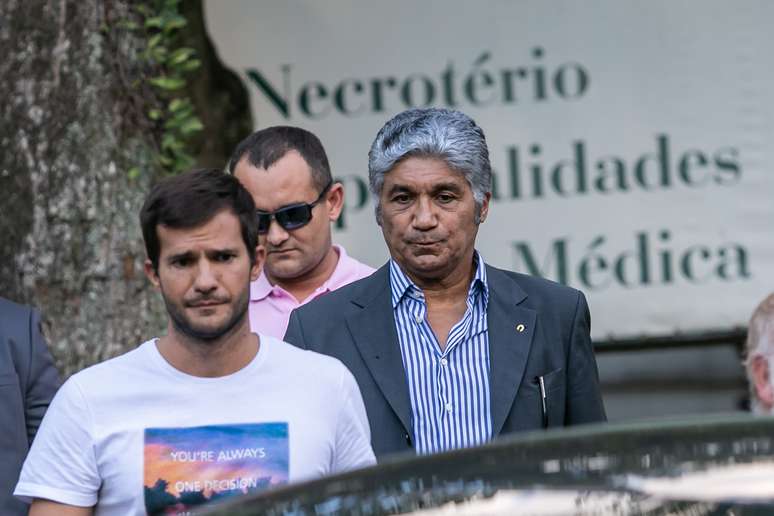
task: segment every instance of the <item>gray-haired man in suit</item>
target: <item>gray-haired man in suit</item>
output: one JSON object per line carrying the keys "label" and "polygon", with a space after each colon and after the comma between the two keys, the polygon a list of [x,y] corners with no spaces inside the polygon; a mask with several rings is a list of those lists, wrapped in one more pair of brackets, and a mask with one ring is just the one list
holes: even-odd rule
{"label": "gray-haired man in suit", "polygon": [[59,386],[59,378],[40,329],[40,316],[37,310],[0,298],[0,515],[27,515],[29,506],[13,496],[12,491],[17,481],[26,454],[49,404]]}
{"label": "gray-haired man in suit", "polygon": [[475,249],[476,231],[488,214],[492,180],[488,149],[481,129],[465,114],[444,109],[414,109],[398,114],[380,130],[369,152],[369,181],[376,200],[376,216],[392,259],[369,277],[353,283],[293,311],[284,340],[299,346],[334,356],[350,368],[359,383],[371,427],[372,445],[377,457],[408,450],[425,453],[476,445],[510,432],[606,420],[591,341],[589,311],[582,292],[545,280],[490,267]]}

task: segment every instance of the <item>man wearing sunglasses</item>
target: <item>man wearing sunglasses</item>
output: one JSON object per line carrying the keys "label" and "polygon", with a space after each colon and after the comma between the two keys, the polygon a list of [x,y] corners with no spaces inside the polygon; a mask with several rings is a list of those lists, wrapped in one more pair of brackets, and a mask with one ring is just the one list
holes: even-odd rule
{"label": "man wearing sunglasses", "polygon": [[330,224],[339,217],[343,204],[343,186],[333,181],[327,157],[320,140],[313,133],[297,127],[278,126],[260,130],[250,135],[237,146],[229,161],[228,169],[250,192],[256,205],[260,243],[265,247],[266,257],[261,275],[251,286],[249,313],[251,328],[255,331],[280,338],[284,335],[290,314],[293,309],[335,289],[371,274],[374,269],[348,256],[342,247],[332,245]]}

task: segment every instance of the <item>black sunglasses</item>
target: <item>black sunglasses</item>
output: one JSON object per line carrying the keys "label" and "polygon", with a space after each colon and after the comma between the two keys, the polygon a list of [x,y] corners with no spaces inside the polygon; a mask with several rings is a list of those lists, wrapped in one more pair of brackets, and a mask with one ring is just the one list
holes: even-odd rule
{"label": "black sunglasses", "polygon": [[272,218],[274,218],[280,226],[286,230],[293,230],[304,226],[309,223],[312,217],[312,210],[323,198],[334,182],[331,180],[323,189],[316,200],[311,203],[301,203],[289,205],[272,212],[265,212],[260,210],[256,210],[258,221],[258,233],[263,234],[268,233]]}

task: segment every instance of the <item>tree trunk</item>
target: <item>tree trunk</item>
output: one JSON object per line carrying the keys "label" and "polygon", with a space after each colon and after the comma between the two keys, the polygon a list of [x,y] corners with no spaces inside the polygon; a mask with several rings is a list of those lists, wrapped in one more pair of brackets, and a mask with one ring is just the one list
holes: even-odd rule
{"label": "tree trunk", "polygon": [[[0,295],[42,308],[51,349],[64,376],[130,349],[163,330],[167,316],[159,295],[152,289],[143,274],[144,251],[138,219],[139,210],[155,174],[151,172],[131,181],[126,170],[139,164],[143,170],[153,170],[145,136],[135,125],[128,104],[136,93],[129,90],[125,67],[137,64],[136,50],[143,45],[136,33],[116,28],[116,20],[131,16],[131,0],[84,2],[73,0],[7,0],[0,3],[0,91],[2,118],[0,129],[0,212]],[[196,90],[197,77],[191,77],[191,91],[204,91],[193,101],[201,106],[207,95],[221,95],[222,101],[238,107],[247,103],[245,90],[236,86],[213,52],[204,61],[206,67],[193,72],[207,84]],[[248,108],[233,120],[201,116],[207,125],[202,141],[214,140],[205,157],[209,164],[224,164],[231,147],[245,134],[235,135],[234,127],[250,127]],[[189,25],[184,36],[202,48],[211,48],[201,22],[201,2],[192,2],[185,8],[200,18]],[[207,75],[219,67],[231,86],[224,92],[217,92],[218,81]],[[221,125],[231,121],[229,133]]]}

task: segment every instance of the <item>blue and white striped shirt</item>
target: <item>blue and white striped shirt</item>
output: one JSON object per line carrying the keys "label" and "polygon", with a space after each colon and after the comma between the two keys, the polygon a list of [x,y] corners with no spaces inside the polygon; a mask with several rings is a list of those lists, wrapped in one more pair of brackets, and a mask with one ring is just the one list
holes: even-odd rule
{"label": "blue and white striped shirt", "polygon": [[468,292],[466,310],[461,320],[455,324],[449,332],[446,348],[443,352],[427,320],[427,307],[423,292],[404,273],[396,262],[390,259],[390,282],[396,327],[410,396],[414,442],[417,453],[424,454],[481,444],[491,439],[492,429],[490,402],[487,307],[489,294],[485,267],[480,255],[475,253],[476,271]]}

